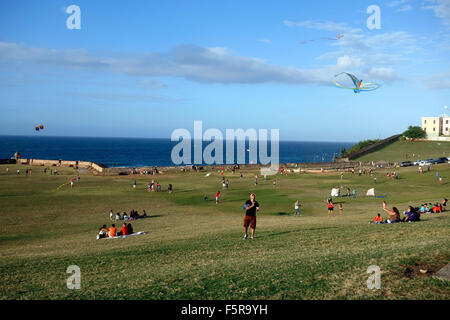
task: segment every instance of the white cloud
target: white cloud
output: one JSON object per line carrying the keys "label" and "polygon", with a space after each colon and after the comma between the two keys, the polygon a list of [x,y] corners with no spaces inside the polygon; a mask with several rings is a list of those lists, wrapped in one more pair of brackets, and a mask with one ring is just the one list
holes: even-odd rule
{"label": "white cloud", "polygon": [[[221,47],[206,48],[194,45],[185,45],[176,47],[165,53],[156,52],[138,53],[111,53],[98,56],[83,50],[59,50],[28,47],[14,43],[0,42],[0,63],[5,69],[9,67],[15,68],[23,64],[26,69],[28,65],[43,66],[52,70],[57,69],[68,68],[98,72],[107,72],[139,77],[148,79],[141,84],[153,89],[166,86],[153,78],[168,76],[182,78],[199,83],[248,84],[267,83],[265,82],[292,84],[311,84],[328,85],[334,75],[340,72],[350,72],[365,76],[368,81],[393,81],[401,78],[394,73],[394,68],[375,63],[378,60],[395,60],[391,55],[385,56],[381,53],[370,60],[361,49],[354,49],[355,54],[344,54],[340,51],[334,52],[332,57],[327,57],[334,62],[315,69],[303,69],[292,66],[282,66],[272,65],[263,59],[236,55],[227,48]],[[378,43],[382,40],[374,39],[373,43]]]}
{"label": "white cloud", "polygon": [[350,57],[346,55],[347,56],[344,56],[338,57],[336,66],[339,68],[343,68],[344,69],[352,67],[359,67],[363,65],[363,64],[360,58],[356,57]]}
{"label": "white cloud", "polygon": [[398,80],[401,78],[397,75],[392,67],[373,67],[369,70],[368,74],[370,78],[375,78],[373,79],[381,80],[388,83]]}
{"label": "white cloud", "polygon": [[426,0],[426,4],[422,8],[427,9],[433,10],[436,16],[437,17],[441,18],[447,26],[450,26],[450,0]]}
{"label": "white cloud", "polygon": [[272,42],[272,40],[268,39],[261,39],[257,41],[264,43],[269,44],[273,43]]}
{"label": "white cloud", "polygon": [[[150,77],[170,76],[184,78],[188,80],[203,83],[261,83],[270,82],[300,84],[324,84],[329,82],[335,69],[326,67],[318,69],[301,69],[294,67],[270,65],[264,59],[234,55],[226,48],[221,47],[207,48],[194,45],[179,46],[166,53],[153,52],[129,54],[115,53],[99,57],[82,50],[59,50],[28,47],[14,43],[0,42],[0,62],[5,68],[9,66],[14,68],[23,64],[39,65],[58,69],[65,68],[72,68],[97,72],[109,72],[133,76]],[[158,83],[150,83],[151,86],[158,86]]]}
{"label": "white cloud", "polygon": [[434,75],[424,78],[419,79],[419,83],[420,81],[426,88],[431,89],[450,89],[450,71],[448,72]]}

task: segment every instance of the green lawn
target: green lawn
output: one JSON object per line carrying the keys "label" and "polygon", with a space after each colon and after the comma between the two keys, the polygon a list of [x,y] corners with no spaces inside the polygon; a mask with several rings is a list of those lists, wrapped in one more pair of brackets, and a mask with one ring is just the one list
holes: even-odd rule
{"label": "green lawn", "polygon": [[[57,187],[76,175],[71,168],[61,169],[58,177],[44,174],[41,167],[34,167],[32,176],[24,176],[25,166],[20,166],[22,175],[14,173],[19,166],[0,166],[0,265],[0,299],[450,299],[449,283],[432,278],[432,274],[449,261],[450,253],[449,233],[450,213],[424,215],[423,222],[379,225],[368,223],[381,210],[382,199],[364,197],[365,191],[375,186],[377,195],[385,195],[389,206],[397,206],[402,212],[409,205],[440,201],[450,196],[450,163],[432,167],[432,171],[419,176],[416,168],[401,168],[398,180],[387,180],[385,171],[376,171],[377,185],[373,181],[373,177],[345,174],[341,181],[339,173],[290,175],[271,177],[255,186],[253,182],[254,172],[244,172],[244,178],[225,172],[231,187],[223,192],[221,204],[217,205],[213,201],[216,190],[222,190],[220,173],[214,171],[209,178],[203,173],[174,173],[157,176],[115,176],[107,177],[83,175],[73,190],[67,185],[56,191]],[[147,234],[124,239],[96,240],[97,229],[104,224],[110,225],[109,209],[116,211],[146,210],[152,217],[132,222],[135,231],[146,231]],[[255,192],[262,209],[258,215],[256,239],[243,241],[242,206],[250,192]],[[326,201],[332,187],[341,185],[359,191],[356,199],[336,198],[335,203],[344,203],[344,216],[327,217]],[[366,287],[367,269],[371,264],[381,267],[381,290],[370,290]],[[81,290],[68,290],[66,268],[75,264],[81,268]],[[164,193],[149,193],[145,187],[153,177],[162,183]],[[294,203],[298,198],[302,204],[302,217],[292,217]],[[440,186],[435,177],[436,169],[444,179]],[[166,192],[168,183],[173,183],[174,191],[171,195]],[[137,179],[137,190],[132,189],[133,179]],[[420,273],[419,269],[430,270],[427,274]],[[205,194],[211,201],[202,200]]]}
{"label": "green lawn", "polygon": [[393,162],[397,161],[401,162],[407,160],[411,161],[418,160],[425,160],[431,158],[450,157],[450,142],[443,142],[421,141],[412,142],[402,141],[397,141],[387,146],[380,150],[363,156],[354,160],[366,162],[371,161],[378,161],[383,160]]}

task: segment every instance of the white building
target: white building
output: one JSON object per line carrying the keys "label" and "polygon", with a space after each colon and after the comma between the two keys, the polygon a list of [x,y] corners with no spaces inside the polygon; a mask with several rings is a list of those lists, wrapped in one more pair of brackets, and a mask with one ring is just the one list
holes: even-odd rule
{"label": "white building", "polygon": [[428,140],[439,141],[450,141],[450,117],[447,115],[443,115],[438,117],[422,117],[421,121],[421,125],[422,129],[426,132]]}
{"label": "white building", "polygon": [[450,118],[449,116],[445,116],[443,117],[442,118],[442,135],[445,136],[450,136]]}
{"label": "white building", "polygon": [[442,117],[422,117],[421,125],[422,129],[426,132],[428,138],[434,137],[438,137],[442,135]]}

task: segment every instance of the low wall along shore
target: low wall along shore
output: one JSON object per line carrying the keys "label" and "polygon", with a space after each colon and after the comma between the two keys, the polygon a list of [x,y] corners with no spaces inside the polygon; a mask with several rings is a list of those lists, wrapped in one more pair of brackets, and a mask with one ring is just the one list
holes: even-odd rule
{"label": "low wall along shore", "polygon": [[[87,161],[50,160],[42,159],[17,159],[16,164],[39,166],[55,167],[72,167],[76,169],[86,169],[97,175],[120,175],[139,174],[145,171],[152,171],[154,167],[140,167],[136,168],[124,167],[114,167],[110,168],[103,165]],[[363,166],[374,167],[378,165],[385,167],[389,167],[393,165],[385,161],[365,163],[353,161],[347,161],[343,162],[330,162],[308,163],[280,163],[280,167],[288,168],[292,172],[301,172],[331,171],[349,171],[352,169]],[[190,165],[182,166],[157,167],[159,173],[179,171],[195,171],[194,167]],[[228,170],[232,169],[234,165],[197,165],[195,169],[202,171],[210,171],[221,170],[222,167]],[[242,164],[238,166],[242,170],[258,170],[265,166],[257,164]]]}
{"label": "low wall along shore", "polygon": [[77,161],[57,160],[35,159],[19,159],[15,162],[23,165],[46,166],[50,167],[53,166],[67,167],[80,168],[91,169],[100,173],[102,173],[106,167],[92,162],[84,161]]}

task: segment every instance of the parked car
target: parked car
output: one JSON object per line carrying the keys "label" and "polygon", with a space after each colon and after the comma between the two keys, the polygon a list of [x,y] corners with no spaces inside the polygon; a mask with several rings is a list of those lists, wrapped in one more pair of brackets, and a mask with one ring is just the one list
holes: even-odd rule
{"label": "parked car", "polygon": [[413,162],[413,165],[416,166],[421,165],[419,164],[423,161],[421,160],[417,160]]}
{"label": "parked car", "polygon": [[403,167],[411,166],[413,165],[411,161],[405,161],[401,163],[400,166]]}
{"label": "parked car", "polygon": [[434,159],[432,163],[434,164],[447,163],[448,163],[448,159],[444,157],[440,157],[442,158],[439,158],[435,160]]}
{"label": "parked car", "polygon": [[418,164],[421,166],[427,166],[432,164],[428,161],[422,161]]}

